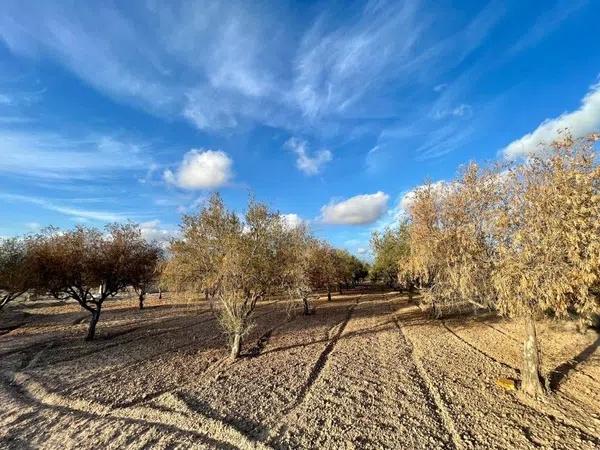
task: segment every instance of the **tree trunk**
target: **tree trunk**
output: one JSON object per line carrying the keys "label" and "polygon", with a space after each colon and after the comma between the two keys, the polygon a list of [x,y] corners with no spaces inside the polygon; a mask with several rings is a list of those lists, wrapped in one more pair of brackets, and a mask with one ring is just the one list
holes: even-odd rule
{"label": "tree trunk", "polygon": [[342,285],[340,284],[338,284],[338,292],[341,296],[343,294],[342,289]]}
{"label": "tree trunk", "polygon": [[330,301],[332,300],[331,295],[331,288],[328,284],[327,289],[327,300]]}
{"label": "tree trunk", "polygon": [[159,296],[159,297],[157,298],[162,299],[162,288],[161,290],[160,286],[158,290]]}
{"label": "tree trunk", "polygon": [[305,296],[303,299],[304,313],[304,315],[310,315],[310,312],[308,300]]}
{"label": "tree trunk", "polygon": [[235,359],[239,356],[241,348],[241,334],[239,333],[235,333],[234,335],[233,342],[231,348],[231,356],[230,354],[231,359]]}
{"label": "tree trunk", "polygon": [[100,314],[101,310],[99,305],[97,309],[92,312],[92,316],[90,321],[88,330],[88,334],[85,340],[87,341],[91,341],[94,339],[95,335],[96,326],[98,321],[100,317]]}
{"label": "tree trunk", "polygon": [[139,308],[140,310],[144,308],[145,293],[141,292],[139,294]]}
{"label": "tree trunk", "polygon": [[532,315],[528,315],[525,319],[526,331],[526,337],[524,342],[523,353],[522,386],[523,392],[535,398],[543,397],[545,393],[541,382],[539,352],[535,325],[535,321]]}

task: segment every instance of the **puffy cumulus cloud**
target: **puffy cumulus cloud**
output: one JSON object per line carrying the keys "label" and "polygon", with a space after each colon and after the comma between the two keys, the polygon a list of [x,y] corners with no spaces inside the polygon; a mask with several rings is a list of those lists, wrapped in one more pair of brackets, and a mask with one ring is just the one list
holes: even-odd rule
{"label": "puffy cumulus cloud", "polygon": [[287,226],[291,228],[295,228],[299,227],[305,223],[305,221],[298,215],[294,213],[290,213],[288,214],[282,214],[282,217]]}
{"label": "puffy cumulus cloud", "polygon": [[163,247],[166,248],[172,238],[176,237],[177,233],[175,229],[169,227],[165,227],[161,226],[161,222],[158,220],[153,220],[151,221],[144,222],[139,225],[143,238],[150,242],[156,242]]}
{"label": "puffy cumulus cloud", "polygon": [[331,151],[324,149],[316,152],[311,156],[308,150],[308,145],[306,141],[293,137],[285,143],[286,147],[296,154],[297,157],[296,162],[297,168],[305,174],[310,176],[318,174],[324,165],[332,160],[332,155]]}
{"label": "puffy cumulus cloud", "polygon": [[387,203],[389,199],[389,195],[380,191],[373,194],[358,195],[336,203],[333,202],[321,208],[321,219],[324,223],[331,224],[337,224],[360,225],[373,223],[381,217],[385,212],[387,208]]}
{"label": "puffy cumulus cloud", "polygon": [[169,169],[164,172],[164,178],[166,182],[184,189],[194,190],[197,189],[210,189],[222,186],[229,182],[233,176],[232,168],[233,162],[229,156],[223,151],[206,150],[202,149],[193,149],[185,154],[182,162],[175,172]]}
{"label": "puffy cumulus cloud", "polygon": [[558,138],[561,130],[567,129],[575,137],[581,137],[589,133],[596,131],[600,128],[600,83],[592,86],[588,93],[584,96],[578,109],[570,112],[566,112],[555,118],[545,120],[533,131],[514,141],[502,150],[503,156],[507,159],[515,159],[534,154],[540,150],[540,144],[545,143],[549,143]]}
{"label": "puffy cumulus cloud", "polygon": [[[415,198],[416,192],[427,185],[421,185],[416,187],[409,191],[405,192],[402,196],[398,205],[398,210],[396,215],[399,217],[405,214],[412,205]],[[449,183],[443,180],[431,183],[431,185],[434,192],[441,193],[443,189],[449,186]]]}

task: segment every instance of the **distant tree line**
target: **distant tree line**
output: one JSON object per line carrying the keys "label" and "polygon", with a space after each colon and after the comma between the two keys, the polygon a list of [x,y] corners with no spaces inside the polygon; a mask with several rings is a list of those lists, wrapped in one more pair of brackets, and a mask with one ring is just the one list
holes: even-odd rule
{"label": "distant tree line", "polygon": [[107,226],[105,230],[83,227],[65,231],[50,227],[36,235],[0,240],[0,308],[26,292],[58,299],[75,301],[91,315],[86,339],[93,340],[105,300],[131,288],[138,294],[139,309],[143,309],[148,289],[165,286],[175,292],[181,292],[207,300],[228,338],[232,357],[239,357],[244,338],[253,326],[253,314],[257,304],[273,295],[283,296],[301,303],[304,315],[315,313],[310,300],[325,291],[330,302],[332,290],[341,291],[363,281],[368,274],[368,266],[345,250],[335,249],[327,243],[313,237],[306,226],[291,226],[279,213],[256,201],[250,200],[243,218],[226,207],[218,194],[213,194],[197,214],[183,216],[180,236],[172,241],[166,253],[157,244],[144,239],[138,226],[134,224],[115,224]]}

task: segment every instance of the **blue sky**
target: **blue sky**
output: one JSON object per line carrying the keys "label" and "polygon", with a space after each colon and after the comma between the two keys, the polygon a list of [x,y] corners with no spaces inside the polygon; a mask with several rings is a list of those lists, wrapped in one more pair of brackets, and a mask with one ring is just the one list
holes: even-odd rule
{"label": "blue sky", "polygon": [[288,216],[291,222],[308,221],[316,235],[363,255],[371,232],[389,225],[402,210],[402,197],[420,183],[451,178],[462,163],[521,157],[535,150],[538,141],[551,140],[558,129],[567,127],[577,135],[600,129],[600,48],[597,31],[600,3],[592,0],[526,1],[284,2],[163,2],[159,1],[101,2],[4,0],[0,10],[0,236],[18,235],[49,224],[68,228],[80,223],[99,226],[109,222],[128,219],[141,223],[148,237],[165,239],[176,230],[182,213],[194,212],[211,191],[218,190],[232,208],[242,211],[250,193]]}

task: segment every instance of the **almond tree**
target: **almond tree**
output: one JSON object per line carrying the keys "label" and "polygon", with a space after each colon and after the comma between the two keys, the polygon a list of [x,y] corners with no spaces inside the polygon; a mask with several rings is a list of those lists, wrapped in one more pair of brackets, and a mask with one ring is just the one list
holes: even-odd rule
{"label": "almond tree", "polygon": [[290,244],[296,233],[278,213],[272,211],[265,205],[251,200],[243,220],[232,211],[227,210],[218,194],[214,194],[198,215],[184,217],[182,228],[182,238],[173,242],[170,249],[172,257],[167,266],[166,278],[174,288],[191,290],[206,295],[218,320],[228,337],[232,359],[239,357],[243,339],[253,326],[252,315],[258,302],[273,293],[288,289],[293,275],[293,266],[298,263],[298,255],[295,255]]}
{"label": "almond tree", "polygon": [[139,309],[143,309],[145,297],[150,287],[154,284],[159,282],[160,278],[160,271],[162,267],[161,263],[162,259],[162,249],[158,244],[151,242],[146,242],[140,239],[134,249],[135,254],[133,256],[135,263],[131,268],[130,278],[131,284],[138,295]]}
{"label": "almond tree", "polygon": [[409,246],[409,257],[401,266],[401,270],[406,273],[421,287],[431,286],[442,263],[436,253],[440,236],[440,188],[431,183],[427,184],[415,190],[408,209],[410,225],[408,234]]}
{"label": "almond tree", "polygon": [[227,210],[219,194],[214,194],[209,199],[206,204],[197,215],[183,215],[182,220],[180,238],[172,241],[169,248],[170,257],[165,264],[162,276],[164,284],[176,292],[190,292],[194,294],[200,294],[208,300],[215,296],[220,284],[220,278],[219,269],[227,253],[228,245],[232,241],[244,231],[243,223],[237,215],[232,211]]}
{"label": "almond tree", "polygon": [[493,308],[495,301],[495,291],[490,281],[495,267],[496,253],[494,234],[494,216],[501,202],[503,177],[496,169],[488,170],[471,163],[464,168],[460,177],[455,181],[446,185],[439,193],[438,213],[439,217],[435,243],[431,243],[436,260],[444,262],[436,268],[436,276],[427,295],[436,306],[444,305],[449,306],[470,304],[477,308]]}
{"label": "almond tree", "polygon": [[370,243],[374,257],[374,261],[371,270],[371,276],[374,281],[380,281],[391,287],[399,281],[401,264],[406,261],[410,253],[409,240],[409,227],[407,222],[403,221],[397,226],[392,228],[388,228],[382,232],[375,231],[371,237]]}
{"label": "almond tree", "polygon": [[551,311],[556,317],[565,317],[570,310],[586,316],[600,310],[600,302],[592,290],[600,276],[600,170],[595,161],[594,143],[598,136],[575,141],[568,136],[539,156],[534,156],[508,173],[505,194],[505,203],[497,218],[498,263],[493,275],[493,281],[498,297],[497,306],[502,314],[524,318],[526,332],[523,354],[522,389],[526,393],[537,398],[545,393],[541,380],[539,350],[536,332],[536,318],[544,312]]}
{"label": "almond tree", "polygon": [[365,273],[368,273],[363,262],[353,255],[346,249],[334,249],[333,254],[334,275],[335,281],[338,285],[339,292],[342,293],[342,286],[348,287],[348,286],[353,285],[360,279],[366,277]]}
{"label": "almond tree", "polygon": [[39,292],[49,294],[58,299],[72,299],[78,302],[80,306],[91,314],[86,340],[93,340],[104,301],[124,290],[133,283],[132,274],[138,262],[137,257],[140,245],[144,242],[138,227],[132,224],[107,226],[106,234],[97,229],[82,227],[60,233],[57,229],[50,229],[29,239],[31,263],[31,275],[35,288]]}
{"label": "almond tree", "polygon": [[0,310],[8,303],[27,292],[31,286],[31,280],[29,275],[27,247],[24,240],[16,238],[0,239]]}
{"label": "almond tree", "polygon": [[337,280],[336,259],[335,249],[327,243],[323,241],[315,241],[310,249],[307,272],[309,283],[313,290],[322,289],[326,289],[328,302],[332,300],[331,295],[331,289]]}

